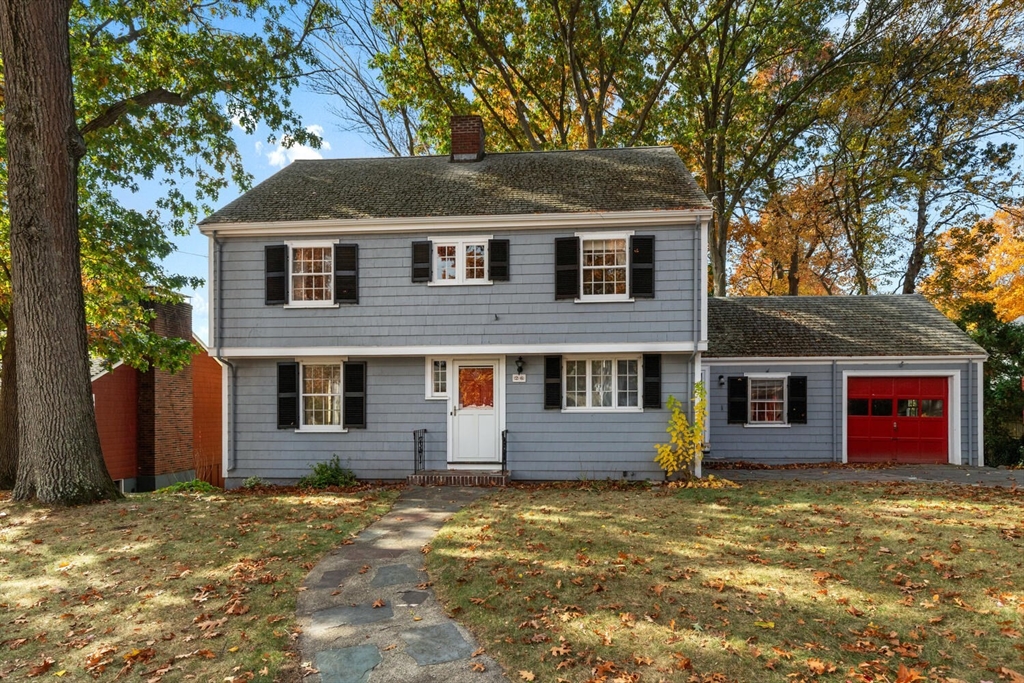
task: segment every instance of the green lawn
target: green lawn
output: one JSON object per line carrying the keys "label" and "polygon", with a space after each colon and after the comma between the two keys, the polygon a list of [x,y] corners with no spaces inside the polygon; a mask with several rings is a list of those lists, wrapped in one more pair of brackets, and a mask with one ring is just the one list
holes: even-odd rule
{"label": "green lawn", "polygon": [[907,683],[918,681],[1024,681],[1024,588],[1024,495],[1015,491],[927,485],[772,483],[733,489],[644,490],[527,489],[502,491],[463,510],[439,533],[427,557],[428,570],[450,612],[474,631],[516,679],[544,681],[849,681]]}
{"label": "green lawn", "polygon": [[294,610],[298,586],[320,557],[388,510],[396,494],[392,491],[363,491],[350,493],[301,495],[171,494],[132,495],[122,502],[68,509],[48,509],[0,500],[0,680],[139,680],[260,681],[301,679],[301,670],[293,649],[296,636]]}

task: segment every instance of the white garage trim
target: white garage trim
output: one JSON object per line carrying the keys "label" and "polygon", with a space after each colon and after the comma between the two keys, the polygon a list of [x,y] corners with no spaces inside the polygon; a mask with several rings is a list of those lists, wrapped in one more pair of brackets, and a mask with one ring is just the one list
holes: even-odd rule
{"label": "white garage trim", "polygon": [[844,370],[842,380],[842,391],[840,399],[842,403],[842,426],[841,430],[842,446],[842,463],[848,464],[848,377],[948,377],[947,401],[950,407],[947,415],[949,424],[948,443],[949,450],[948,459],[949,464],[962,465],[961,436],[960,370],[899,370],[881,371],[859,370],[854,371]]}

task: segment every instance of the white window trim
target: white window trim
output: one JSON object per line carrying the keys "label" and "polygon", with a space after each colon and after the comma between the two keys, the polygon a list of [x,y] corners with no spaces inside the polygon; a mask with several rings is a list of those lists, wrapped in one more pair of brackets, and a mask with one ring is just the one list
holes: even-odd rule
{"label": "white window trim", "polygon": [[[294,431],[298,433],[348,433],[344,425],[344,364],[348,358],[296,358],[295,360],[299,365],[299,425]],[[304,369],[305,365],[337,365],[341,371],[340,378],[339,395],[342,403],[341,413],[342,425],[304,425],[304,396],[303,385]]]}
{"label": "white window trim", "polygon": [[[581,355],[563,356],[561,371],[561,388],[562,413],[644,413],[643,406],[643,360],[642,355],[621,355],[589,354]],[[580,406],[569,407],[566,405],[567,383],[567,362],[572,361],[587,361],[587,373],[586,394],[589,402],[590,394],[591,360],[610,360],[613,364],[613,395],[618,401],[617,362],[621,360],[635,360],[637,364],[637,406],[620,406],[602,407]]]}
{"label": "white window trim", "polygon": [[[431,278],[427,286],[459,286],[492,285],[493,283],[489,278],[489,242],[493,237],[490,235],[470,236],[427,237],[431,244]],[[467,280],[465,276],[466,265],[465,260],[465,246],[482,244],[484,249],[484,264],[485,278],[479,279]],[[438,280],[437,255],[438,246],[456,246],[456,280]]]}
{"label": "white window trim", "polygon": [[[629,248],[630,239],[636,231],[605,232],[578,232],[574,234],[579,239],[579,281],[578,285],[580,296],[574,300],[578,303],[613,302],[631,302],[635,300],[630,296],[631,280],[631,256]],[[622,295],[617,294],[607,295],[583,295],[584,254],[583,243],[588,240],[614,240],[622,239],[626,244],[626,262],[625,266],[626,282],[626,293]]]}
{"label": "white window trim", "polygon": [[450,390],[443,393],[434,392],[433,387],[433,365],[435,361],[446,362],[446,387],[451,387],[452,373],[452,357],[443,357],[429,356],[425,358],[425,400],[447,400],[450,394]]}
{"label": "white window trim", "polygon": [[[747,387],[747,421],[743,426],[747,428],[763,429],[765,428],[770,429],[789,428],[792,426],[788,419],[788,379],[791,373],[787,372],[777,372],[775,373],[744,373],[744,377],[748,378]],[[770,380],[773,379],[783,379],[783,398],[782,421],[778,422],[750,422],[751,408],[751,394],[752,384],[750,380],[756,379]]]}
{"label": "white window trim", "polygon": [[[339,308],[339,304],[334,301],[334,251],[335,243],[331,241],[315,240],[317,241],[288,241],[284,243],[288,247],[287,264],[287,277],[286,281],[288,302],[282,307],[285,309],[334,308]],[[330,279],[329,292],[331,296],[328,300],[319,301],[292,302],[293,282],[292,278],[293,252],[295,248],[329,248],[331,252],[331,266],[329,271]]]}

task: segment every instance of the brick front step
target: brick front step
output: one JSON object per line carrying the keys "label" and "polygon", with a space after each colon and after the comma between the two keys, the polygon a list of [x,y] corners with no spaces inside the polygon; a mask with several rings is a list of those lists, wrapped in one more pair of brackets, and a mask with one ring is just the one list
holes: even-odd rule
{"label": "brick front step", "polygon": [[484,487],[507,486],[511,478],[509,471],[481,471],[463,470],[459,471],[439,470],[421,472],[417,474],[408,475],[407,483],[411,485],[426,486],[477,486]]}

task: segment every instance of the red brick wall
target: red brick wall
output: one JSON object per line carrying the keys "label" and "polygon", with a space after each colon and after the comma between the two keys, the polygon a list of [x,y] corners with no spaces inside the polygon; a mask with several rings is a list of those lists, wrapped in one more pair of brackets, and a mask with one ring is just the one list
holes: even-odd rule
{"label": "red brick wall", "polygon": [[469,116],[455,116],[450,119],[451,131],[451,154],[455,157],[466,155],[471,155],[478,159],[482,157],[484,150],[484,132],[482,120],[479,116],[473,115]]}
{"label": "red brick wall", "polygon": [[137,407],[137,371],[128,366],[122,365],[95,380],[91,385],[95,401],[96,417],[102,450],[107,469],[114,480],[129,479],[136,477]]}
{"label": "red brick wall", "polygon": [[223,486],[221,463],[222,451],[222,370],[220,365],[204,351],[193,357],[192,364],[193,399],[193,449],[196,455],[197,465],[197,476],[216,486]]}
{"label": "red brick wall", "polygon": [[[139,375],[138,429],[138,459],[140,476],[155,476],[194,469],[193,447],[192,366],[188,366],[175,374],[153,368]],[[164,336],[191,338],[191,304],[184,303],[175,305],[153,304],[157,315],[153,323],[153,331]]]}

